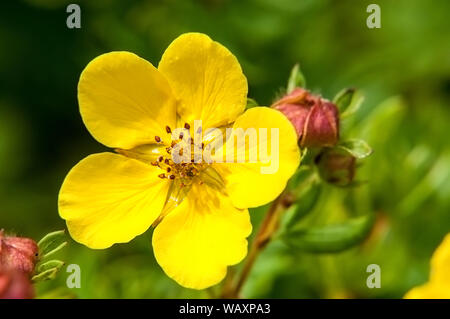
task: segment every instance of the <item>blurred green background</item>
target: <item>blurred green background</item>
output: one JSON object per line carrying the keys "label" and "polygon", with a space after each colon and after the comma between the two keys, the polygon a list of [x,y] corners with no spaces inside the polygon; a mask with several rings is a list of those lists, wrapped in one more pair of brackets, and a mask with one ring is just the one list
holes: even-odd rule
{"label": "blurred green background", "polygon": [[[237,56],[249,81],[249,95],[263,105],[269,105],[279,90],[284,87],[293,63],[299,62],[306,77],[308,88],[330,99],[343,87],[356,87],[363,91],[367,99],[356,115],[342,123],[344,136],[365,138],[371,145],[375,153],[363,162],[357,173],[358,180],[368,181],[359,188],[345,189],[327,187],[313,213],[320,222],[334,220],[363,211],[375,212],[377,216],[374,230],[363,244],[339,254],[318,255],[289,250],[280,243],[274,241],[259,258],[243,291],[243,297],[300,298],[360,297],[401,298],[409,288],[427,281],[430,255],[450,228],[450,151],[449,147],[450,93],[450,2],[446,0],[423,1],[417,0],[376,1],[381,7],[381,29],[366,28],[366,6],[374,1],[289,0],[115,1],[76,1],[81,7],[81,29],[68,29],[66,7],[69,1],[54,0],[3,1],[0,12],[0,227],[20,235],[38,239],[48,232],[66,227],[57,210],[57,193],[66,173],[83,157],[106,149],[89,135],[79,115],[76,94],[78,78],[85,65],[97,55],[114,50],[133,51],[156,65],[168,44],[181,33],[192,31],[204,32],[226,46]],[[81,289],[64,289],[67,273],[63,270],[55,281],[39,284],[40,295],[63,295],[84,298],[157,298],[208,297],[207,292],[182,288],[166,276],[154,260],[149,231],[128,244],[117,245],[105,251],[94,251],[71,241],[60,257],[67,262],[80,264],[82,273]],[[373,262],[381,266],[381,289],[368,289],[366,267]],[[266,208],[252,210],[252,218],[256,228]]]}

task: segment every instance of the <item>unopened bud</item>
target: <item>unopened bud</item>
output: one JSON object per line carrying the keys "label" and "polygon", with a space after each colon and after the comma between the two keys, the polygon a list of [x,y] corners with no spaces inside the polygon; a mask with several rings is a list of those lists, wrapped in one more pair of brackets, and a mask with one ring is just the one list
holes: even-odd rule
{"label": "unopened bud", "polygon": [[23,272],[27,274],[31,274],[34,270],[35,264],[37,259],[38,251],[38,246],[32,239],[26,238],[5,236],[2,230],[0,230],[0,268],[5,269],[10,269],[17,270]]}
{"label": "unopened bud", "polygon": [[28,275],[20,270],[0,268],[0,299],[30,299],[34,297],[34,290],[31,282]]}
{"label": "unopened bud", "polygon": [[350,184],[353,180],[355,173],[356,158],[347,152],[340,149],[334,148],[332,149],[327,149],[324,151],[317,157],[316,162],[318,169],[320,175],[322,179],[332,184],[339,186],[346,186]]}
{"label": "unopened bud", "polygon": [[327,100],[315,95],[304,89],[300,88],[296,88],[289,94],[285,96],[273,104],[272,107],[282,112],[291,122],[294,126],[296,130],[300,146],[305,147],[317,147],[332,146],[337,143],[339,136],[339,114],[336,105]]}

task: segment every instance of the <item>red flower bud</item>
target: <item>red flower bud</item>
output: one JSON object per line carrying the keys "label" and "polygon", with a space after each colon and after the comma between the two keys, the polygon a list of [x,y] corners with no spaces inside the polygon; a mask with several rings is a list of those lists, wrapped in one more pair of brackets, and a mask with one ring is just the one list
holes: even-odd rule
{"label": "red flower bud", "polygon": [[5,269],[12,269],[17,270],[23,272],[27,274],[31,274],[34,270],[38,252],[38,247],[36,243],[31,239],[27,238],[15,237],[4,236],[3,230],[0,230],[0,268]]}
{"label": "red flower bud", "polygon": [[332,184],[340,186],[346,186],[350,184],[353,180],[355,174],[356,158],[348,153],[346,151],[334,148],[335,149],[327,149],[318,156],[316,160],[316,165],[317,163],[319,173],[322,179]]}
{"label": "red flower bud", "polygon": [[34,297],[34,290],[28,275],[20,270],[0,268],[0,299],[30,299]]}
{"label": "red flower bud", "polygon": [[273,104],[272,107],[282,112],[291,122],[295,127],[298,137],[300,146],[305,147],[317,147],[332,146],[337,143],[339,135],[339,116],[337,107],[329,101],[318,96],[313,95],[305,89],[299,88],[295,88],[292,92]]}

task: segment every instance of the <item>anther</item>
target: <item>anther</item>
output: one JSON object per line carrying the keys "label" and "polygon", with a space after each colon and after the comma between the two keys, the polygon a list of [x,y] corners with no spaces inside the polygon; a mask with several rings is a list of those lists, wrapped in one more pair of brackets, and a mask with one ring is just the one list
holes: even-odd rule
{"label": "anther", "polygon": [[166,159],[164,160],[165,164],[169,165],[169,159]]}
{"label": "anther", "polygon": [[169,153],[170,155],[171,151],[171,147],[167,147],[166,149],[167,153]]}
{"label": "anther", "polygon": [[183,139],[183,135],[184,137],[183,133],[181,133],[180,132],[179,139]]}
{"label": "anther", "polygon": [[151,161],[151,165],[156,166],[158,166],[158,162],[157,161],[153,161],[152,163]]}
{"label": "anther", "polygon": [[159,174],[158,177],[163,179],[167,177],[166,176],[163,172],[162,174]]}
{"label": "anther", "polygon": [[185,123],[184,126],[186,129],[190,129],[190,125],[187,123]]}
{"label": "anther", "polygon": [[175,179],[175,175],[171,175],[168,177],[172,180]]}
{"label": "anther", "polygon": [[171,132],[171,128],[168,126],[166,126],[166,132],[170,134]]}
{"label": "anther", "polygon": [[163,161],[163,156],[159,156],[158,161],[161,162]]}
{"label": "anther", "polygon": [[168,173],[171,172],[171,168],[169,167],[168,166],[166,170]]}
{"label": "anther", "polygon": [[159,136],[155,136],[155,140],[157,143],[161,142],[161,138]]}

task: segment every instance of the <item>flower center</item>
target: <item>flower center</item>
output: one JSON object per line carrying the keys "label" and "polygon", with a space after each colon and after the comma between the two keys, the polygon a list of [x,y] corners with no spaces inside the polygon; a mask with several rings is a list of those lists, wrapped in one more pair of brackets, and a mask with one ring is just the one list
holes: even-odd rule
{"label": "flower center", "polygon": [[[156,160],[151,162],[151,165],[156,166],[165,171],[165,172],[158,175],[159,178],[164,179],[171,179],[169,180],[181,179],[182,185],[185,183],[190,183],[194,177],[195,177],[209,165],[203,162],[196,162],[194,157],[196,153],[196,151],[202,153],[204,148],[204,144],[199,145],[195,145],[193,139],[190,137],[185,136],[183,132],[177,135],[175,140],[170,126],[166,126],[167,133],[172,134],[172,140],[169,147],[168,145],[165,149],[165,154],[160,155]],[[173,152],[178,152],[177,157],[185,159],[180,162],[174,162]],[[155,141],[159,144],[164,143],[159,136],[155,136]],[[182,154],[188,147],[190,151],[190,157],[186,154]],[[190,126],[186,122],[184,126],[185,130],[189,130]]]}

